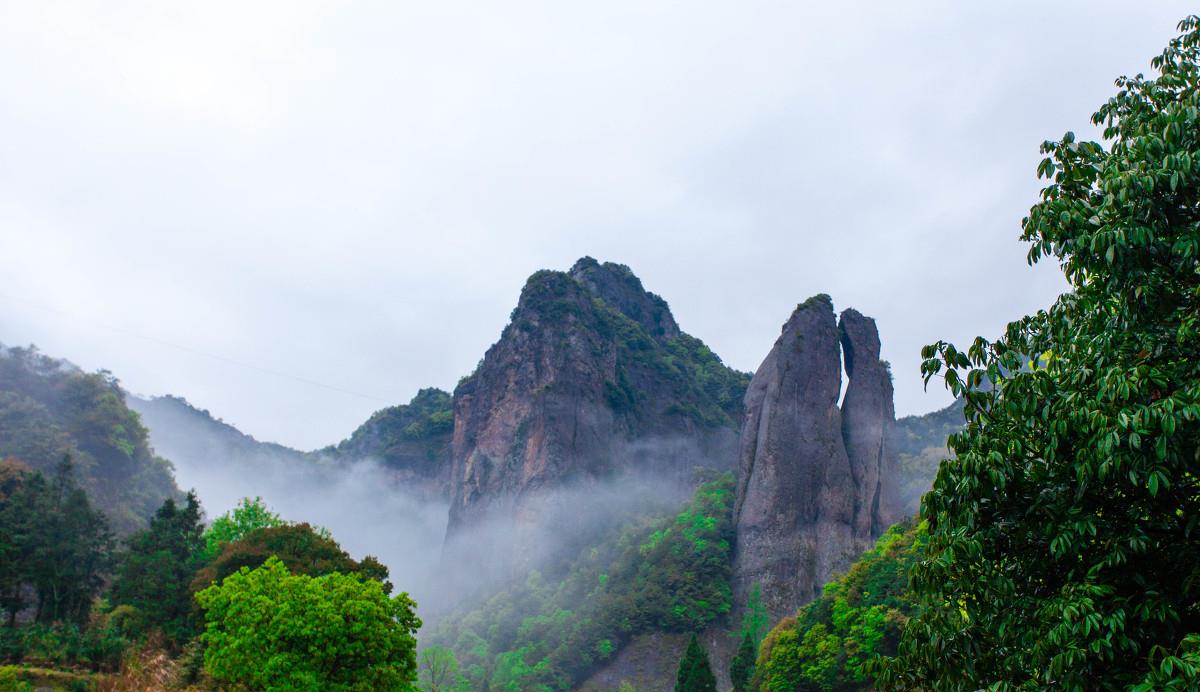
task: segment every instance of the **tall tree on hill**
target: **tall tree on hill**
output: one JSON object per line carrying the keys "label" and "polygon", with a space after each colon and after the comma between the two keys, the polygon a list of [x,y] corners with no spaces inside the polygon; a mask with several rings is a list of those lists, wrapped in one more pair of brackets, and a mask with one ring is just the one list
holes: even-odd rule
{"label": "tall tree on hill", "polygon": [[205,548],[200,507],[194,492],[189,492],[182,507],[177,506],[173,499],[167,499],[153,517],[149,527],[131,536],[128,542],[128,549],[111,590],[114,604],[131,606],[135,611],[134,630],[159,629],[173,644],[182,644],[199,631],[199,625],[192,599],[190,586],[196,572],[202,566]]}
{"label": "tall tree on hill", "polygon": [[687,647],[680,661],[674,692],[716,692],[717,688],[716,681],[707,654],[699,644],[697,637],[693,634],[689,640]]}
{"label": "tall tree on hill", "polygon": [[754,672],[755,661],[757,654],[755,641],[748,632],[744,634],[730,665],[730,679],[734,692],[747,692]]}
{"label": "tall tree on hill", "polygon": [[64,456],[48,483],[35,474],[27,485],[30,495],[27,506],[32,509],[27,536],[28,578],[37,594],[35,620],[42,623],[65,621],[81,623],[87,618],[93,600],[101,589],[104,575],[109,568],[112,539],[104,515],[93,508],[85,491],[77,484],[71,459]]}
{"label": "tall tree on hill", "polygon": [[1109,145],[1077,141],[1072,133],[1045,145],[1039,175],[1052,179],[1022,225],[1031,263],[1053,255],[1072,287],[1049,309],[1012,323],[998,342],[978,339],[966,352],[940,341],[923,352],[925,381],[942,373],[949,389],[966,400],[967,429],[950,439],[954,458],[944,462],[921,510],[930,523],[927,556],[912,572],[912,585],[924,609],[906,628],[899,657],[884,669],[883,685],[924,689],[1197,689],[1200,682],[1200,357],[1200,16],[1181,21],[1181,33],[1152,64],[1159,76],[1117,79],[1118,93],[1092,117]]}

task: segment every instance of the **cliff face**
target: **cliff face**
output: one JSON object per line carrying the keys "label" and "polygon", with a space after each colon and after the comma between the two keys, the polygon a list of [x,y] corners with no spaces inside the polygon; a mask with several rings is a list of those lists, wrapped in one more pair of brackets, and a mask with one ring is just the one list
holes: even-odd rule
{"label": "cliff face", "polygon": [[873,320],[852,309],[847,309],[841,315],[839,326],[848,382],[842,405],[842,431],[856,490],[854,529],[855,535],[876,537],[901,518],[896,487],[897,465],[893,441],[895,434],[895,417],[892,380],[888,367],[880,358],[880,338]]}
{"label": "cliff face", "polygon": [[[571,521],[582,521],[573,508],[557,506],[555,489],[585,486],[632,471],[690,484],[697,466],[728,468],[733,465],[740,397],[747,377],[724,366],[701,342],[680,332],[664,300],[645,291],[627,267],[584,259],[567,272],[541,271],[530,277],[501,339],[488,350],[478,370],[460,384],[454,395],[454,432],[451,447],[451,503],[446,545],[456,564],[477,564],[501,571],[534,561],[539,535],[552,520],[557,533],[569,532]],[[490,556],[477,549],[455,551],[455,539],[485,526],[509,539],[489,542]]]}
{"label": "cliff face", "polygon": [[[755,583],[760,583],[771,619],[781,618],[816,596],[831,574],[844,568],[888,526],[895,512],[894,456],[888,439],[894,426],[890,376],[879,358],[879,339],[873,321],[850,309],[843,314],[839,329],[829,297],[821,295],[798,306],[752,380],[745,399],[746,414],[740,440],[738,493],[735,508],[737,543],[734,571],[734,596],[740,604]],[[843,347],[850,380],[842,407],[838,408]]]}

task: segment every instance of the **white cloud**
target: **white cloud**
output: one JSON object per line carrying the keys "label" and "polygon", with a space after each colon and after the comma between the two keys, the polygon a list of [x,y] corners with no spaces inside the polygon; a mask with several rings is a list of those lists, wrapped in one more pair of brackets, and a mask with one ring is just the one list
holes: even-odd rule
{"label": "white cloud", "polygon": [[[312,448],[341,438],[383,402],[403,402],[420,386],[452,387],[496,338],[527,274],[542,267],[564,268],[583,254],[627,263],[673,306],[682,325],[740,369],[754,369],[794,304],[819,291],[877,317],[896,373],[899,411],[926,411],[945,401],[941,393],[922,395],[916,353],[927,341],[995,333],[1009,320],[1047,304],[1062,287],[1052,268],[1026,269],[1017,222],[1035,199],[1038,142],[1084,126],[1118,74],[1144,71],[1189,8],[1182,1],[1143,5],[1136,14],[1119,2],[799,4],[761,1],[744,3],[295,3],[9,3],[0,16],[0,342],[36,342],[48,352],[116,372],[136,392],[181,394],[259,437]],[[367,395],[341,394],[196,353],[207,353]]]}

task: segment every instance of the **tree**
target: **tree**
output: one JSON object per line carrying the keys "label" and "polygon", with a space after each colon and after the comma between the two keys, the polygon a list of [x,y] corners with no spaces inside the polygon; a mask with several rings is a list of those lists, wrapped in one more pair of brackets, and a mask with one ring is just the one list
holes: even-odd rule
{"label": "tree", "polygon": [[224,544],[219,555],[197,573],[192,583],[192,590],[197,591],[220,581],[244,567],[259,567],[274,555],[293,573],[318,576],[333,572],[356,573],[381,583],[385,593],[390,593],[393,587],[388,581],[388,569],[373,557],[367,556],[360,562],[352,559],[333,538],[316,530],[308,524],[302,523],[253,530],[236,542]]}
{"label": "tree", "polygon": [[161,631],[172,645],[181,645],[196,635],[198,626],[190,586],[196,572],[204,563],[204,545],[200,506],[194,492],[188,492],[183,507],[178,507],[173,499],[167,499],[153,517],[148,527],[130,537],[127,552],[122,561],[111,591],[111,600],[116,605],[124,605],[133,608],[132,631],[145,632],[152,629]]}
{"label": "tree", "polygon": [[690,637],[686,650],[680,660],[674,692],[716,692],[717,688],[716,681],[707,654],[700,645],[695,634]]}
{"label": "tree", "polygon": [[459,666],[456,656],[451,649],[440,646],[429,646],[422,650],[419,657],[419,677],[421,689],[427,692],[446,692],[465,688],[465,681],[459,673]]}
{"label": "tree", "polygon": [[769,617],[762,599],[762,592],[760,583],[754,583],[747,597],[747,601],[742,618],[742,624],[739,630],[739,636],[744,637],[748,635],[756,646],[766,634],[769,628]]}
{"label": "tree", "polygon": [[31,472],[10,463],[5,465],[3,499],[0,503],[0,568],[0,606],[6,611],[9,626],[15,626],[17,612],[33,604],[35,621],[44,624],[59,622],[84,623],[110,564],[112,540],[104,515],[93,508],[85,492],[77,484],[71,459],[64,456],[49,481],[40,472]]}
{"label": "tree", "polygon": [[1180,35],[1152,63],[1159,75],[1117,79],[1118,92],[1093,117],[1108,146],[1078,140],[1071,134],[1044,144],[1039,176],[1052,179],[1022,225],[1031,264],[1052,256],[1059,262],[1071,288],[1048,309],[1014,322],[996,342],[979,339],[965,352],[943,341],[925,348],[922,369],[927,381],[940,374],[951,392],[965,399],[967,428],[949,440],[953,458],[943,463],[921,510],[930,525],[927,555],[913,570],[911,583],[923,609],[905,629],[899,657],[884,667],[882,682],[890,686],[929,689],[1029,688],[1090,689],[1186,687],[1185,668],[1195,665],[1200,613],[1200,329],[1200,18],[1190,17],[1179,24]]}
{"label": "tree", "polygon": [[755,641],[747,631],[743,636],[740,644],[730,664],[730,679],[734,692],[747,692],[753,675],[755,659],[757,655]]}
{"label": "tree", "polygon": [[208,560],[215,558],[225,544],[234,543],[257,529],[276,527],[286,524],[280,516],[270,511],[260,496],[253,498],[242,498],[236,507],[213,520],[203,535],[205,543],[205,555]]}
{"label": "tree", "polygon": [[749,690],[758,651],[758,646],[768,631],[769,617],[762,599],[761,584],[755,583],[750,590],[742,617],[742,624],[736,634],[740,639],[740,643],[730,663],[730,677],[734,692]]}
{"label": "tree", "polygon": [[412,690],[417,677],[416,632],[421,623],[415,614],[415,603],[404,593],[389,599],[378,582],[351,574],[331,573],[316,577],[290,573],[279,559],[273,557],[256,569],[245,568],[195,595],[205,612],[204,669],[219,684],[238,689],[349,690]]}

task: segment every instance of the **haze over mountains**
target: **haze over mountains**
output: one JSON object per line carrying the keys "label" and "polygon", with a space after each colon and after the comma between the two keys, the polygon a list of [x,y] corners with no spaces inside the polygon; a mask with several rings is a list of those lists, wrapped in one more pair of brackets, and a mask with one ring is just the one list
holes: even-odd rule
{"label": "haze over mountains", "polygon": [[[646,290],[628,266],[583,258],[567,271],[539,271],[529,278],[499,339],[452,393],[424,388],[408,403],[379,410],[344,441],[304,452],[256,440],[178,397],[126,397],[110,379],[95,381],[139,416],[150,437],[142,445],[171,461],[178,488],[195,488],[211,516],[223,512],[243,497],[261,496],[285,517],[328,526],[353,555],[375,554],[390,566],[393,581],[416,597],[428,624],[465,609],[533,569],[554,580],[578,569],[579,551],[611,541],[615,531],[675,512],[701,483],[726,476],[737,489],[731,501],[729,560],[723,568],[732,582],[725,608],[743,602],[752,585],[763,587],[772,620],[793,612],[897,519],[915,510],[913,489],[927,487],[932,468],[919,455],[937,455],[954,423],[954,410],[901,421],[897,434],[889,366],[879,359],[880,339],[873,320],[849,308],[838,318],[828,295],[800,303],[754,376],[726,367],[717,355],[678,326],[665,300]],[[56,361],[10,350],[3,362],[31,382],[52,381]],[[8,416],[0,417],[0,456],[33,457],[42,468],[50,462],[20,443]],[[569,669],[599,676],[622,674],[632,654]],[[633,653],[656,641],[651,628],[627,634]],[[96,487],[102,508],[126,512],[127,502]],[[143,519],[155,503],[147,501],[133,511]],[[61,365],[71,378],[93,378]],[[98,477],[115,472],[100,463]]]}

